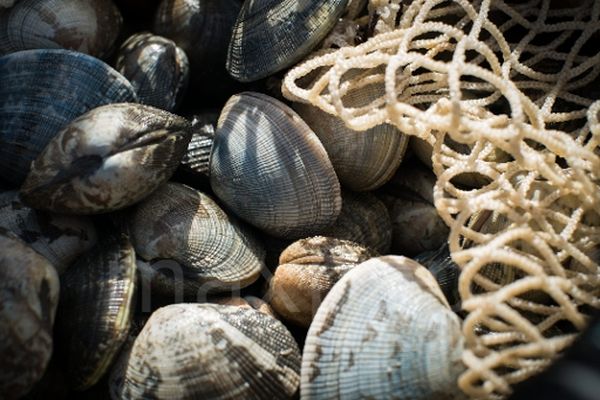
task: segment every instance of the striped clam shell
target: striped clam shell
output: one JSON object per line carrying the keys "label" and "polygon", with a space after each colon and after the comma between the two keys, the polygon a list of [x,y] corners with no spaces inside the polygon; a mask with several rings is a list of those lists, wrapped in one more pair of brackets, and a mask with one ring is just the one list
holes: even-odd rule
{"label": "striped clam shell", "polygon": [[191,125],[187,120],[159,109],[134,103],[120,103],[98,107],[75,119],[54,137],[33,163],[30,172],[21,188],[21,196],[24,202],[32,207],[60,213],[91,214],[109,212],[129,206],[141,200],[170,178],[182,158],[191,137]]}
{"label": "striped clam shell", "polygon": [[208,181],[209,177],[209,167],[210,155],[212,148],[213,140],[219,116],[219,111],[206,111],[193,116],[192,123],[194,126],[194,131],[186,152],[181,162],[180,169],[195,176]]}
{"label": "striped clam shell", "polygon": [[126,338],[129,329],[136,281],[135,253],[126,235],[116,235],[103,238],[97,246],[83,256],[68,270],[61,277],[61,296],[57,315],[56,332],[61,344],[62,357],[66,358],[66,372],[68,380],[74,390],[83,390],[95,384],[105,374]]}
{"label": "striped clam shell", "polygon": [[210,184],[215,193],[236,215],[273,236],[292,238],[300,238],[316,234],[334,223],[341,210],[340,186],[325,150],[316,136],[294,111],[276,99],[255,92],[246,92],[229,98],[220,116],[210,161]]}
{"label": "striped clam shell", "polygon": [[462,398],[456,380],[464,368],[461,361],[464,343],[458,317],[451,311],[432,275],[416,262],[401,256],[385,256],[367,261],[350,270],[331,290],[319,308],[309,330],[303,354],[301,377],[301,394],[303,399],[358,399],[362,398],[445,399]]}
{"label": "striped clam shell", "polygon": [[190,399],[194,398],[227,399],[275,399],[290,398],[297,390],[299,382],[300,354],[297,344],[287,329],[277,320],[261,312],[249,308],[211,304],[173,304],[154,312],[135,341],[131,350],[123,355],[114,369],[110,379],[111,398],[116,399]]}
{"label": "striped clam shell", "polygon": [[78,216],[70,216],[48,213],[30,208],[21,202],[16,191],[0,192],[0,226],[13,232],[35,250],[48,259],[55,268],[59,274],[65,271],[76,258],[91,248],[97,242],[97,234],[93,223],[88,217]]}
{"label": "striped clam shell", "polygon": [[189,78],[189,63],[185,52],[171,40],[145,32],[133,35],[126,40],[119,50],[115,68],[128,79],[136,90],[141,103],[170,111],[175,110],[181,102],[186,91]]}
{"label": "striped clam shell", "polygon": [[452,309],[456,311],[460,309],[460,296],[458,290],[458,281],[460,273],[460,267],[452,261],[450,254],[448,243],[444,243],[439,249],[419,254],[413,259],[428,269],[432,274],[438,283],[444,295]]}
{"label": "striped clam shell", "polygon": [[59,281],[57,273],[47,259],[40,255],[11,233],[0,228],[0,308],[0,397],[9,400],[20,398],[30,390],[35,382],[41,378],[50,359],[53,345],[52,330],[59,293]]}
{"label": "striped clam shell", "polygon": [[193,287],[196,293],[222,291],[227,291],[247,286],[256,280],[264,266],[264,250],[261,245],[248,229],[230,217],[208,196],[194,189],[178,183],[167,183],[136,207],[133,211],[128,222],[134,246],[138,255],[144,260],[172,259],[181,265],[181,270],[171,271],[174,286]]}
{"label": "striped clam shell", "polygon": [[88,55],[65,50],[28,50],[0,57],[0,137],[0,176],[12,184],[21,184],[30,169],[30,165],[53,137],[67,124],[75,118],[94,108],[104,104],[127,101],[136,101],[136,96],[132,86],[125,78],[106,64]]}
{"label": "striped clam shell", "polygon": [[78,51],[99,58],[107,58],[113,50],[122,25],[122,18],[120,12],[111,0],[21,0],[12,7],[8,12],[0,14],[0,54],[6,54],[23,50],[36,49],[54,49],[61,48]]}
{"label": "striped clam shell", "polygon": [[229,73],[236,79],[243,82],[255,81],[294,65],[313,50],[325,37],[333,27],[345,10],[348,0],[322,0],[308,1],[286,0],[254,0],[244,2],[235,24],[229,45],[226,66]]}
{"label": "striped clam shell", "polygon": [[269,283],[268,299],[274,310],[285,319],[303,327],[308,327],[318,307],[329,291],[340,278],[355,266],[375,256],[376,253],[353,242],[320,236],[298,240],[281,252],[280,263]]}

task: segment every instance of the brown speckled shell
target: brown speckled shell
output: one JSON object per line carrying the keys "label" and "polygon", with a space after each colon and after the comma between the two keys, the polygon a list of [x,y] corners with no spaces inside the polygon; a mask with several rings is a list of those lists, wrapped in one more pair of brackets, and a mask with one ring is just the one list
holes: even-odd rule
{"label": "brown speckled shell", "polygon": [[0,378],[0,396],[4,399],[10,400],[19,398],[28,392],[37,381],[42,377],[51,355],[53,346],[52,331],[59,293],[59,281],[57,273],[47,260],[11,233],[0,227]]}
{"label": "brown speckled shell", "polygon": [[278,399],[289,398],[297,391],[299,380],[300,354],[297,344],[284,326],[277,320],[253,309],[212,304],[175,304],[160,309],[154,312],[135,341],[131,351],[123,355],[114,369],[110,379],[111,398],[116,399],[181,399],[204,398],[217,400],[232,399]]}
{"label": "brown speckled shell", "polygon": [[32,207],[60,213],[91,214],[108,212],[123,208],[140,201],[168,179],[173,174],[185,151],[191,137],[191,127],[187,120],[159,109],[138,104],[124,103],[108,105],[96,108],[76,119],[54,137],[35,161],[21,189],[21,196],[24,202]]}
{"label": "brown speckled shell", "polygon": [[111,0],[21,0],[12,7],[8,12],[0,14],[0,55],[23,50],[45,48],[63,48],[88,54],[98,58],[107,58],[113,50],[122,25],[122,18],[120,12]]}
{"label": "brown speckled shell", "polygon": [[282,252],[280,262],[269,284],[269,291],[267,297],[274,310],[285,319],[298,325],[305,327],[309,326],[317,309],[333,285],[349,270],[360,263],[376,256],[376,253],[353,242],[326,237],[318,236],[296,241]]}
{"label": "brown speckled shell", "polygon": [[352,269],[333,287],[319,308],[308,333],[303,355],[301,378],[301,395],[303,399],[360,399],[364,398],[437,399],[451,399],[463,397],[457,385],[457,378],[464,370],[461,357],[465,346],[458,317],[451,311],[432,275],[416,262],[401,256],[387,256],[369,260]]}
{"label": "brown speckled shell", "polygon": [[92,247],[97,242],[97,233],[92,221],[88,217],[80,216],[69,216],[49,213],[33,209],[23,204],[18,197],[18,191],[0,192],[0,226],[13,232],[35,250],[48,259],[55,268],[59,274],[65,271],[77,257]]}

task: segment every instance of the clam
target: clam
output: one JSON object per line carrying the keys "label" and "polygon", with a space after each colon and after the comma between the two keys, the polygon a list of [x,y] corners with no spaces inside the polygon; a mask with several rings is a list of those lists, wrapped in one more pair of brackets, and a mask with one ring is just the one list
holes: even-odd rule
{"label": "clam", "polygon": [[342,207],[341,212],[335,223],[329,228],[319,233],[324,236],[328,236],[352,241],[372,249],[382,254],[389,253],[392,240],[392,224],[389,213],[384,203],[374,195],[366,192],[360,193],[356,193],[348,191],[342,191]]}
{"label": "clam", "polygon": [[0,226],[13,232],[35,250],[49,260],[59,274],[65,271],[76,258],[88,250],[96,243],[97,237],[96,230],[93,223],[88,217],[63,215],[48,213],[32,209],[21,202],[16,191],[0,192]]}
{"label": "clam", "polygon": [[340,186],[327,154],[317,137],[293,110],[277,100],[259,93],[247,92],[229,98],[220,116],[210,161],[210,184],[215,193],[236,215],[273,236],[292,238],[306,237],[319,232],[333,224],[341,210]]}
{"label": "clam", "polygon": [[127,101],[137,101],[133,87],[124,77],[103,62],[84,54],[65,50],[29,50],[10,54],[0,58],[0,138],[0,176],[12,184],[20,184],[28,173],[31,163],[60,129],[77,117],[94,108],[104,104]]}
{"label": "clam", "polygon": [[175,304],[160,309],[154,312],[135,341],[130,352],[123,354],[110,377],[111,398],[116,399],[145,398],[162,399],[185,399],[200,398],[223,399],[271,399],[290,398],[297,390],[299,381],[300,353],[297,345],[290,333],[279,321],[258,311],[249,308],[211,304]]}
{"label": "clam", "polygon": [[122,18],[120,12],[111,0],[21,0],[6,12],[0,14],[0,55],[30,49],[51,49],[62,48],[85,53],[100,58],[107,58],[112,52],[122,24]]}
{"label": "clam", "polygon": [[425,252],[420,254],[413,259],[429,270],[436,280],[449,304],[454,311],[460,310],[460,296],[458,290],[458,279],[461,271],[459,266],[453,262],[451,258],[448,244],[444,243],[439,249]]}
{"label": "clam", "polygon": [[141,103],[170,111],[176,109],[180,103],[187,88],[189,77],[189,63],[185,52],[172,41],[168,39],[148,33],[139,33],[128,38],[119,49],[116,64],[116,69],[131,82],[137,93]]}
{"label": "clam", "polygon": [[31,170],[21,189],[21,197],[25,203],[35,208],[61,213],[89,214],[109,212],[129,206],[141,200],[170,178],[182,158],[191,137],[191,125],[187,120],[159,109],[134,103],[122,103],[98,107],[77,118],[56,135],[33,163]]}
{"label": "clam", "polygon": [[465,370],[460,358],[464,349],[464,342],[458,317],[452,312],[431,273],[414,261],[400,256],[387,256],[371,259],[354,268],[335,284],[319,308],[310,327],[304,348],[301,375],[301,394],[303,399],[351,399],[368,398],[443,399],[462,398],[457,383],[458,376]]}
{"label": "clam", "polygon": [[277,313],[287,320],[304,327],[308,327],[322,300],[337,281],[352,268],[376,255],[373,251],[367,249],[353,242],[331,238],[319,236],[296,241],[281,253],[280,263],[270,281],[267,297],[270,304]]}
{"label": "clam", "polygon": [[174,291],[179,287],[189,292],[188,288],[196,294],[237,289],[249,285],[257,279],[264,266],[264,250],[248,229],[229,216],[208,196],[194,189],[178,183],[168,183],[160,188],[135,208],[129,220],[129,227],[137,254],[145,260],[173,259],[179,264],[181,269],[177,265],[169,272],[174,276],[170,280]]}
{"label": "clam", "polygon": [[192,124],[194,125],[194,131],[186,152],[181,161],[180,169],[194,176],[208,181],[209,177],[209,165],[210,155],[212,148],[213,140],[216,129],[219,113],[211,111],[207,111],[193,116]]}
{"label": "clam", "polygon": [[57,273],[47,259],[40,255],[11,233],[0,227],[0,306],[0,391],[2,398],[10,400],[19,398],[26,394],[42,376],[50,359],[53,344],[52,331],[59,292],[59,281]]}
{"label": "clam", "polygon": [[243,82],[255,81],[292,66],[307,55],[322,41],[345,11],[348,0],[322,0],[308,1],[286,0],[256,0],[245,1],[237,18],[229,45],[226,64],[227,71],[236,79]]}
{"label": "clam", "polygon": [[243,297],[223,297],[211,300],[211,302],[216,304],[227,305],[250,308],[261,312],[274,318],[276,318],[275,312],[269,304],[265,301],[257,297],[253,296],[245,296]]}
{"label": "clam", "polygon": [[83,256],[61,276],[62,291],[57,315],[56,334],[60,339],[59,348],[66,361],[66,370],[67,378],[74,390],[83,390],[92,386],[104,375],[127,336],[131,318],[131,311],[136,279],[135,254],[127,237],[123,235],[108,236],[108,233],[94,248]]}

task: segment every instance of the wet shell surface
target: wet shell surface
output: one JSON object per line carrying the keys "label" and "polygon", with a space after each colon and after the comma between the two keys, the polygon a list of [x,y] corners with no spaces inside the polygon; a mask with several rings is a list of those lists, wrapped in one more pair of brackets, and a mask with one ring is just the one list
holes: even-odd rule
{"label": "wet shell surface", "polygon": [[160,188],[135,208],[129,220],[129,226],[134,246],[138,255],[145,260],[166,259],[173,259],[183,267],[180,271],[170,271],[175,280],[174,285],[184,285],[183,280],[196,287],[196,292],[210,292],[237,289],[248,285],[255,281],[264,267],[264,250],[251,231],[229,216],[209,197],[201,192],[178,183],[168,183]]}
{"label": "wet shell surface", "polygon": [[87,55],[65,50],[30,50],[10,54],[0,58],[0,138],[0,177],[13,184],[21,184],[30,169],[31,163],[62,128],[77,117],[94,108],[104,104],[137,100],[134,89],[124,77],[103,62]]}
{"label": "wet shell surface", "polygon": [[209,168],[210,154],[212,149],[213,141],[219,116],[219,112],[213,112],[209,111],[193,116],[192,124],[194,125],[194,131],[186,152],[181,162],[180,168],[185,171],[195,176],[208,181],[209,177]]}
{"label": "wet shell surface", "polygon": [[130,352],[123,355],[110,377],[111,395],[112,399],[186,399],[199,398],[222,399],[273,399],[290,398],[297,390],[299,382],[300,354],[298,347],[292,336],[278,320],[250,308],[210,304],[175,304],[160,309],[154,312],[135,341]]}
{"label": "wet shell surface", "polygon": [[416,262],[401,256],[387,256],[369,260],[352,269],[333,287],[319,308],[309,330],[303,354],[301,378],[301,395],[303,399],[358,399],[362,398],[443,399],[462,398],[456,383],[458,376],[464,369],[461,360],[464,343],[458,317],[451,311],[432,275]]}
{"label": "wet shell surface", "polygon": [[57,338],[60,338],[60,350],[66,361],[66,371],[68,380],[74,390],[83,390],[95,384],[106,372],[126,338],[130,324],[132,304],[136,281],[135,277],[136,271],[134,250],[125,235],[105,238],[95,247],[81,258],[61,276],[61,295],[57,318]]}
{"label": "wet shell surface", "polygon": [[340,214],[335,223],[329,228],[319,233],[322,235],[352,241],[372,249],[381,254],[385,254],[389,252],[392,241],[392,224],[390,219],[390,215],[384,203],[371,193],[358,193],[347,191],[342,191],[342,209]]}
{"label": "wet shell surface", "polygon": [[94,109],[78,118],[56,135],[34,162],[30,172],[21,189],[21,195],[24,202],[32,207],[62,213],[90,214],[114,211],[136,203],[148,195],[171,177],[183,156],[191,137],[191,125],[187,120],[159,109],[134,103],[110,104]]}
{"label": "wet shell surface", "polygon": [[348,0],[322,0],[308,1],[286,0],[256,0],[244,2],[234,27],[228,50],[226,66],[229,73],[236,79],[243,82],[255,81],[294,65],[310,52],[328,34],[345,10]]}
{"label": "wet shell surface", "polygon": [[19,398],[26,394],[42,376],[50,359],[53,343],[52,334],[53,324],[59,296],[59,281],[57,273],[48,261],[11,233],[0,227],[0,311],[0,392],[3,399],[11,400]]}
{"label": "wet shell surface", "polygon": [[131,82],[137,93],[141,103],[170,111],[175,110],[180,103],[187,88],[189,77],[189,63],[185,52],[172,41],[168,39],[148,33],[140,33],[132,36],[124,42],[119,50],[115,68]]}
{"label": "wet shell surface", "polygon": [[316,234],[334,223],[341,210],[340,186],[325,150],[316,136],[294,111],[274,98],[258,93],[246,92],[230,98],[220,116],[210,161],[210,184],[215,193],[236,215],[273,236],[292,238],[300,238]]}
{"label": "wet shell surface", "polygon": [[321,302],[332,287],[345,273],[355,266],[377,255],[376,253],[353,242],[326,237],[318,236],[296,241],[282,252],[280,262],[270,282],[268,296],[269,302],[275,311],[285,319],[303,327],[308,327]]}
{"label": "wet shell surface", "polygon": [[14,233],[35,250],[48,259],[55,268],[59,274],[65,271],[77,257],[91,248],[97,242],[97,233],[92,221],[88,217],[78,216],[70,216],[48,213],[30,208],[21,202],[16,191],[0,192],[0,226]]}
{"label": "wet shell surface", "polygon": [[113,50],[122,25],[122,18],[120,12],[111,0],[21,0],[7,12],[0,14],[0,55],[23,50],[63,48],[80,52],[99,58],[107,58]]}

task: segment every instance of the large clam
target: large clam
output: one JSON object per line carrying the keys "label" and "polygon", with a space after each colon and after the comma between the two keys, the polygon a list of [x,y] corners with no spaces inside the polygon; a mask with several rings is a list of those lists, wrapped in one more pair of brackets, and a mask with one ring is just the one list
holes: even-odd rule
{"label": "large clam", "polygon": [[276,99],[258,93],[247,92],[231,97],[221,113],[210,159],[210,182],[215,194],[238,216],[268,233],[280,237],[298,238],[316,234],[334,223],[341,210],[340,186],[325,150],[316,136],[294,111]]}
{"label": "large clam", "polygon": [[372,398],[428,399],[443,399],[462,398],[456,380],[464,368],[461,359],[464,343],[459,319],[450,309],[433,276],[416,262],[401,256],[385,256],[367,261],[354,268],[341,278],[331,290],[319,308],[308,333],[303,355],[301,378],[301,394],[303,399],[349,399]]}
{"label": "large clam", "polygon": [[0,54],[32,49],[42,49],[61,48],[78,51],[100,58],[107,58],[113,50],[122,25],[122,18],[120,12],[111,0],[21,0],[6,12],[0,14]]}
{"label": "large clam", "polygon": [[53,344],[52,331],[59,292],[59,281],[57,273],[48,261],[11,233],[0,228],[0,308],[0,393],[2,398],[10,400],[20,398],[30,390],[33,384],[41,378],[50,359]]}
{"label": "large clam", "polygon": [[132,86],[125,78],[102,61],[84,54],[66,50],[27,50],[0,57],[0,137],[0,176],[13,184],[20,184],[29,171],[31,163],[58,132],[62,128],[75,118],[94,108],[104,104],[127,101],[136,101],[136,95]]}
{"label": "large clam", "polygon": [[34,162],[30,172],[21,189],[21,196],[24,202],[32,207],[62,213],[89,214],[108,212],[126,207],[144,198],[171,177],[183,156],[191,137],[191,125],[187,120],[159,109],[134,103],[122,103],[103,106],[92,110],[73,121],[54,137]]}
{"label": "large clam", "polygon": [[135,341],[130,351],[123,354],[111,375],[111,398],[116,399],[147,398],[158,399],[185,399],[200,398],[223,399],[272,399],[289,398],[297,391],[299,380],[300,354],[298,347],[292,336],[279,321],[261,312],[249,308],[211,304],[175,304],[160,309],[154,312]]}

